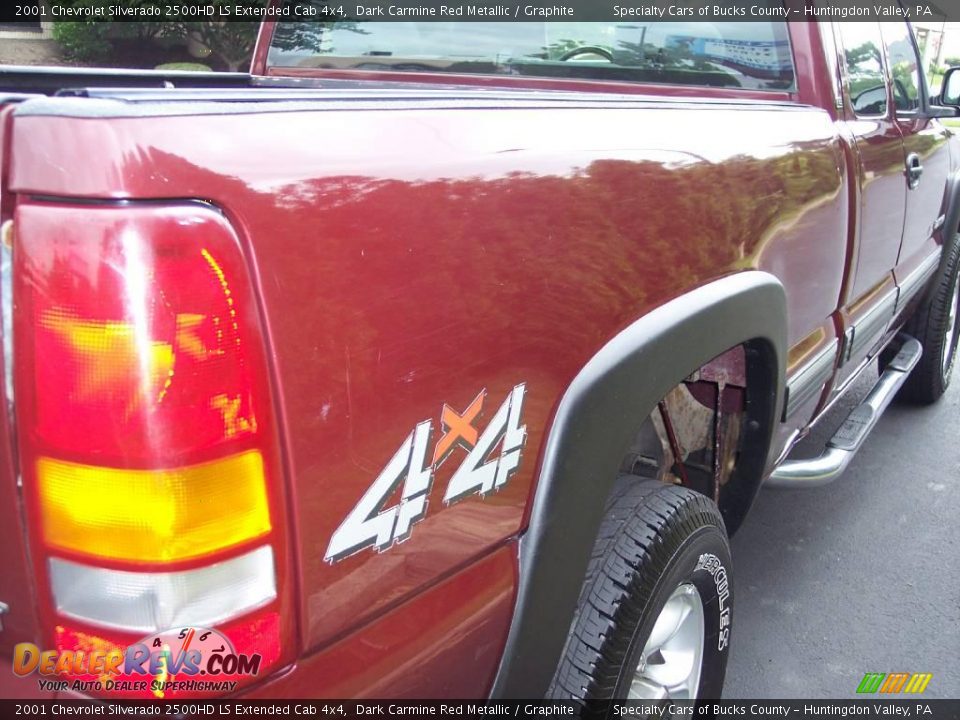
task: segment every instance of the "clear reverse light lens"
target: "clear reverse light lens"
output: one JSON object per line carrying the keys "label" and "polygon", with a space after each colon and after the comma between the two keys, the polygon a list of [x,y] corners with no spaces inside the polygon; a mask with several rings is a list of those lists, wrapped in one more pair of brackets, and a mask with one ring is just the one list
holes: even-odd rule
{"label": "clear reverse light lens", "polygon": [[147,633],[183,626],[211,626],[265,605],[276,597],[273,549],[266,545],[244,555],[197,569],[175,572],[131,572],[92,567],[58,558],[48,560],[54,600],[59,613],[94,625]]}

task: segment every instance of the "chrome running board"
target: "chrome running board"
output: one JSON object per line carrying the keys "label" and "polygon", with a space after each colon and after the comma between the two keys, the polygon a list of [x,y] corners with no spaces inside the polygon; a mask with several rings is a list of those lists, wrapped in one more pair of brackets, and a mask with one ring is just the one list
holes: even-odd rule
{"label": "chrome running board", "polygon": [[799,488],[816,487],[833,481],[845,470],[919,360],[922,354],[922,346],[915,338],[908,338],[886,368],[864,401],[853,410],[828,443],[823,453],[816,458],[785,461],[781,463],[766,482],[764,487],[787,488]]}

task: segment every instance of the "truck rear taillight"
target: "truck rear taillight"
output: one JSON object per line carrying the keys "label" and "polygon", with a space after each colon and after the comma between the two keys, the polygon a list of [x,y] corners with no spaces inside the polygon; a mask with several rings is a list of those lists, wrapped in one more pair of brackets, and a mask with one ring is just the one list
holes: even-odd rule
{"label": "truck rear taillight", "polygon": [[[223,216],[205,205],[23,203],[16,210],[14,264],[16,410],[22,475],[31,513],[37,569],[46,584],[49,639],[62,649],[80,650],[97,644],[118,646],[173,629],[199,627],[231,633],[236,653],[261,654],[260,674],[289,657],[292,648],[286,548],[280,462],[263,337],[253,289],[237,238]],[[234,678],[243,684],[257,678],[250,675]]]}

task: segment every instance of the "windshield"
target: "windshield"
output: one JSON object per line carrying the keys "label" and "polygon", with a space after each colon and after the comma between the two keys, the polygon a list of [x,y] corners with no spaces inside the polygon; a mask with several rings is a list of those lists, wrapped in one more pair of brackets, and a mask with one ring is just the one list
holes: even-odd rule
{"label": "windshield", "polygon": [[[510,75],[679,84],[766,90],[788,90],[794,87],[794,73],[785,22],[701,23],[669,22],[526,22],[358,21],[304,23],[300,22],[278,22],[267,61],[273,67]],[[323,0],[298,0],[305,3]]]}

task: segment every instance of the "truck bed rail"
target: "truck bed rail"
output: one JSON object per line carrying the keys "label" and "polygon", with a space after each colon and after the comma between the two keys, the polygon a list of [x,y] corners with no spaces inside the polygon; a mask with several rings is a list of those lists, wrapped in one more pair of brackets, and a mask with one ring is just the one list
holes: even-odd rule
{"label": "truck bed rail", "polygon": [[135,69],[81,68],[41,66],[22,66],[0,65],[0,92],[52,95],[66,89],[108,85],[112,87],[137,88],[238,88],[251,86],[251,76],[246,73],[220,72],[166,71]]}

